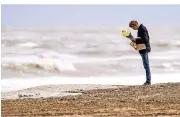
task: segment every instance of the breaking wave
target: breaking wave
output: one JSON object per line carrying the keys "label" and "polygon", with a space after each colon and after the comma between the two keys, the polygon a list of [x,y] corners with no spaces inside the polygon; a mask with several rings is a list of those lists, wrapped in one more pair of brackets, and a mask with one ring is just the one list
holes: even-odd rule
{"label": "breaking wave", "polygon": [[10,57],[2,57],[2,61],[3,61],[2,67],[4,67],[13,70],[17,70],[26,71],[32,69],[36,69],[48,71],[59,71],[57,72],[66,71],[74,71],[76,70],[75,66],[65,57],[69,55],[59,56],[58,58],[54,58],[49,56],[45,56],[41,55],[42,56],[37,56],[33,55],[29,56],[25,55],[27,56]]}

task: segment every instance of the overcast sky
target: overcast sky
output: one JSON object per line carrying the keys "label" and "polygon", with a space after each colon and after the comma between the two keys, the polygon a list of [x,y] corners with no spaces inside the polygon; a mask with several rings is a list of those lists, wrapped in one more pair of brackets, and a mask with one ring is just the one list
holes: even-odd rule
{"label": "overcast sky", "polygon": [[180,27],[180,5],[1,5],[1,25],[4,26],[113,26],[128,25],[129,21],[133,19],[137,20],[141,23],[151,25],[179,25]]}

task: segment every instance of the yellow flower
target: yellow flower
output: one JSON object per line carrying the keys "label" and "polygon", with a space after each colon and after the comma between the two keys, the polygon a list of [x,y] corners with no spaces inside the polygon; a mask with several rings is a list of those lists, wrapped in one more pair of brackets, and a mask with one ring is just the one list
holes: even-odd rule
{"label": "yellow flower", "polygon": [[125,37],[128,37],[129,36],[131,32],[126,30],[122,30],[122,31],[121,35]]}

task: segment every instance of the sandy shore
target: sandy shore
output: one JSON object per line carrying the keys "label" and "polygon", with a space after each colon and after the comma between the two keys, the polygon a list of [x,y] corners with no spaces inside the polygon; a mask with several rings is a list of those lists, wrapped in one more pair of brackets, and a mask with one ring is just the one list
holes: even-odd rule
{"label": "sandy shore", "polygon": [[[10,94],[6,93],[1,93],[4,99],[2,99],[1,111],[3,116],[64,116],[66,115],[73,116],[79,115],[84,116],[143,116],[156,116],[167,115],[165,116],[180,115],[180,83],[168,83],[166,84],[159,84],[148,86],[107,86],[77,85],[66,85],[67,89],[61,85],[51,86],[44,86],[23,90],[21,92],[11,92]],[[51,92],[51,95],[53,90],[56,94],[50,96],[43,96],[42,90],[48,94],[47,92]],[[79,95],[61,95],[64,93],[73,93]],[[58,90],[61,93],[57,94]],[[32,92],[36,90],[38,92]]]}
{"label": "sandy shore", "polygon": [[59,85],[48,85],[40,86],[29,88],[22,90],[7,92],[2,92],[1,95],[1,99],[3,100],[12,99],[16,99],[33,98],[40,98],[57,97],[62,97],[70,95],[82,95],[81,91],[87,90],[98,89],[102,89],[115,88],[118,86],[104,85],[99,85],[91,84],[93,85],[88,84],[84,85],[85,84],[61,84]]}

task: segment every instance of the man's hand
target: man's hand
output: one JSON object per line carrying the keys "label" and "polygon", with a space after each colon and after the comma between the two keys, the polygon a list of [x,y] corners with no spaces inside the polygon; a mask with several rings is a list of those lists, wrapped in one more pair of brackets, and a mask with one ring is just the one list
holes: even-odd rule
{"label": "man's hand", "polygon": [[135,38],[133,38],[132,41],[135,42],[136,42],[137,39],[142,39],[139,37]]}
{"label": "man's hand", "polygon": [[136,42],[136,38],[133,38],[132,41],[135,42]]}

